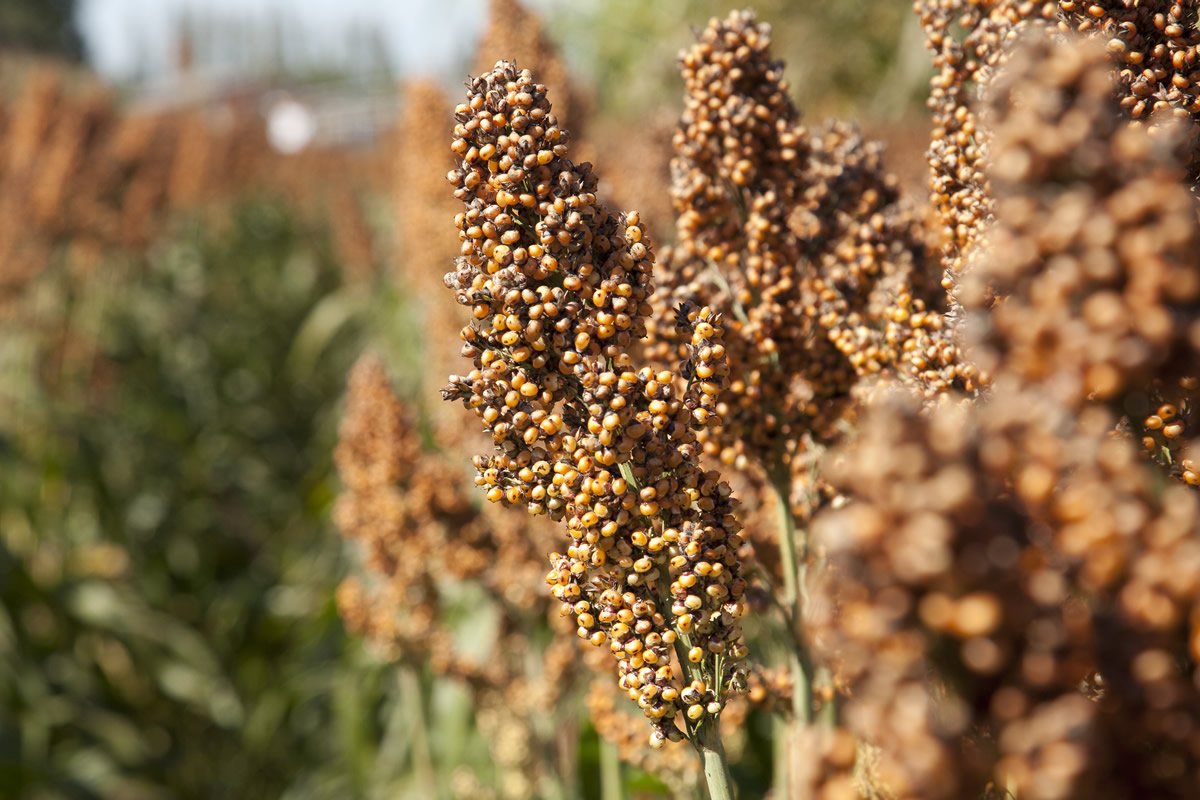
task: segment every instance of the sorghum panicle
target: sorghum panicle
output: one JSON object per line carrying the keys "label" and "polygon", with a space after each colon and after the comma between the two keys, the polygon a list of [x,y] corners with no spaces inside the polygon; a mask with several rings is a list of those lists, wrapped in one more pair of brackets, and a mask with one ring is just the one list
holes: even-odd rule
{"label": "sorghum panicle", "polygon": [[993,155],[988,170],[995,211],[987,250],[980,255],[964,289],[966,303],[983,311],[990,303],[989,294],[1002,298],[987,315],[979,315],[986,352],[979,354],[993,371],[1001,368],[1062,395],[1062,402],[1075,406],[1081,396],[1117,400],[1157,378],[1197,373],[1193,342],[1200,342],[1200,274],[1196,256],[1200,240],[1195,205],[1173,151],[1176,135],[1164,130],[1153,135],[1122,120],[1103,48],[1091,41],[1055,44],[1043,34],[1024,44],[1017,64],[1009,64],[989,89]]}
{"label": "sorghum panicle", "polygon": [[[1194,252],[1195,210],[1173,158],[1170,130],[1148,132],[1121,121],[1104,48],[1042,35],[1014,54],[989,89],[991,144],[983,183],[993,195],[987,243],[962,287],[968,328],[982,331],[975,355],[995,374],[989,394],[968,405],[925,409],[895,398],[875,403],[862,420],[860,437],[832,463],[828,478],[851,498],[847,507],[819,518],[816,530],[832,555],[815,640],[850,690],[843,717],[852,730],[881,747],[881,781],[905,797],[958,797],[988,782],[1011,785],[1022,799],[1190,797],[1200,773],[1200,701],[1195,690],[1200,566],[1196,496],[1182,485],[1164,485],[1156,467],[1138,459],[1134,441],[1113,429],[1130,401],[1194,368],[1193,324],[1200,263]],[[926,686],[930,673],[942,676],[935,694]],[[1179,408],[1158,409],[1171,420]]]}
{"label": "sorghum panicle", "polygon": [[[679,373],[633,367],[629,349],[645,333],[645,319],[651,312],[653,252],[637,213],[611,214],[596,198],[597,179],[589,163],[575,164],[567,158],[567,136],[546,100],[546,87],[507,61],[470,82],[467,102],[456,107],[453,149],[460,163],[448,176],[465,208],[455,219],[463,246],[455,268],[444,280],[476,320],[462,330],[463,353],[475,366],[466,376],[453,376],[443,395],[472,409],[491,434],[497,453],[475,457],[478,484],[486,488],[488,499],[566,521],[571,543],[563,554],[553,554],[547,581],[581,635],[599,646],[608,641],[619,668],[621,686],[652,721],[654,744],[683,736],[673,721],[681,711],[688,731],[719,714],[745,648],[738,623],[745,585],[737,555],[740,538],[730,490],[717,473],[700,469],[695,430],[720,422],[714,408],[726,374],[722,318],[708,309],[683,304],[673,322],[690,338],[689,356]],[[670,662],[675,651],[684,674]]]}
{"label": "sorghum panicle", "polygon": [[[487,515],[472,507],[469,478],[443,455],[423,452],[415,419],[394,394],[380,359],[369,355],[359,359],[350,374],[346,409],[334,458],[344,487],[334,507],[333,519],[346,537],[360,543],[371,586],[349,583],[342,592],[342,610],[352,628],[362,631],[379,649],[393,657],[412,657],[435,652],[435,660],[447,666],[454,660],[449,635],[438,620],[446,581],[472,580],[501,604],[522,613],[545,611],[546,604],[534,587],[543,573],[540,550],[553,544],[542,527],[515,524],[509,515]],[[449,670],[464,676],[472,670],[462,665]]]}
{"label": "sorghum panicle", "polygon": [[[558,533],[530,518],[478,509],[471,501],[472,481],[448,455],[423,451],[415,419],[392,391],[383,363],[366,355],[353,368],[335,457],[343,487],[332,515],[346,537],[360,545],[364,555],[364,574],[346,579],[336,592],[339,611],[349,631],[362,635],[378,655],[417,670],[427,665],[435,675],[455,681],[470,692],[478,726],[488,741],[501,798],[523,798],[544,793],[543,783],[554,781],[550,766],[536,755],[557,736],[547,719],[591,669],[579,670],[577,646],[570,638],[555,638],[533,659],[529,620],[547,616],[553,601],[537,588],[544,573],[544,553],[556,543]],[[463,651],[447,618],[462,601],[462,584],[470,583],[495,616],[496,641],[486,659]]]}
{"label": "sorghum panicle", "polygon": [[[835,123],[811,131],[801,124],[783,76],[783,64],[770,56],[770,27],[756,22],[751,12],[735,11],[725,19],[713,19],[679,60],[686,87],[685,109],[675,136],[672,193],[679,214],[676,246],[665,255],[664,304],[684,299],[721,310],[726,321],[730,382],[717,403],[724,427],[700,433],[707,452],[740,469],[754,464],[785,475],[783,489],[802,518],[820,501],[820,481],[811,474],[824,446],[837,439],[853,414],[854,394],[867,378],[894,371],[935,393],[958,381],[974,389],[972,369],[961,370],[957,350],[941,335],[942,317],[928,275],[932,263],[917,223],[898,207],[896,181],[883,168],[881,146],[864,140],[851,126]],[[670,330],[651,324],[651,357],[664,361],[674,355]]]}

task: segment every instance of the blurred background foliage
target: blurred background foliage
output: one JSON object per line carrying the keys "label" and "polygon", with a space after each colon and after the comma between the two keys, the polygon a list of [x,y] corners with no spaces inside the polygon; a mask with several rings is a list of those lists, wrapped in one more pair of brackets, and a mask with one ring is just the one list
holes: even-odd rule
{"label": "blurred background foliage", "polygon": [[[798,107],[811,117],[840,114],[857,119],[893,119],[916,112],[923,106],[928,63],[920,29],[910,3],[887,0],[801,0],[765,0],[751,4],[759,19],[772,24],[775,56],[787,62],[787,72]],[[652,3],[629,0],[583,3],[570,3],[558,1],[546,18],[550,35],[560,44],[574,75],[594,88],[600,116],[637,117],[663,104],[676,109],[683,89],[675,58],[710,17],[721,17],[746,5],[724,0],[668,0]]]}
{"label": "blurred background foliage", "polygon": [[0,783],[8,797],[344,797],[359,794],[371,765],[385,677],[343,633],[332,601],[334,583],[345,568],[340,543],[323,522],[334,492],[330,456],[344,374],[362,342],[361,325],[326,325],[332,307],[362,302],[343,293],[326,232],[304,225],[278,200],[240,202],[226,223],[211,229],[195,219],[181,223],[145,254],[110,268],[110,279],[79,283],[64,269],[42,278],[35,328],[53,335],[30,337],[24,349],[32,378],[22,427],[4,432],[0,471]]}
{"label": "blurred background foliage", "polygon": [[[147,243],[96,253],[59,240],[42,252],[36,276],[13,289],[11,264],[0,261],[0,798],[299,798],[477,796],[491,790],[486,737],[474,722],[470,694],[427,669],[386,667],[343,629],[333,599],[338,582],[356,571],[356,555],[327,519],[337,488],[331,457],[348,368],[368,345],[384,355],[402,397],[419,409],[436,405],[419,320],[430,304],[390,268],[418,250],[413,241],[392,241],[394,173],[377,168],[364,192],[328,202],[246,188],[220,197],[220,208],[174,208]],[[757,9],[772,24],[800,105],[816,117],[853,107],[852,117],[889,120],[919,107],[926,67],[917,28],[906,3],[854,0],[835,3],[764,0]],[[681,90],[674,59],[694,28],[738,4],[708,0],[565,2],[534,3],[587,99],[588,123],[676,113]],[[0,51],[82,58],[86,53],[67,0],[3,0],[0,4]],[[575,745],[576,774],[564,777],[567,796],[613,797],[601,774],[614,769],[635,796],[663,796],[667,786],[637,768],[616,766],[575,698],[575,730],[559,738]],[[0,82],[19,94],[41,68],[3,61]],[[746,752],[759,777],[770,772],[766,732],[757,724]],[[389,160],[409,144],[384,135],[369,144]],[[0,141],[18,127],[9,103],[0,113]],[[15,183],[6,148],[0,159],[0,190]],[[368,212],[365,232],[344,208],[360,199]],[[62,147],[90,147],[88,122]],[[137,101],[137,87],[123,87],[122,96]],[[454,97],[468,68],[457,67]],[[321,168],[337,173],[340,154]],[[445,264],[418,265],[441,274]],[[449,217],[441,234],[454,238]]]}
{"label": "blurred background foliage", "polygon": [[55,54],[73,60],[81,60],[85,55],[83,41],[76,24],[77,0],[6,0],[0,7],[0,48],[10,48]]}

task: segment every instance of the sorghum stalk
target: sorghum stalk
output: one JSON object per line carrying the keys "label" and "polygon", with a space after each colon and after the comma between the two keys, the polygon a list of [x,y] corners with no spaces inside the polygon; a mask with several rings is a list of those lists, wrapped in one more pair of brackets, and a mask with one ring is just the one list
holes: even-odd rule
{"label": "sorghum stalk", "polygon": [[624,800],[625,796],[620,759],[615,744],[601,738],[599,744],[600,775],[601,789],[601,800]]}
{"label": "sorghum stalk", "polygon": [[693,740],[702,761],[710,800],[733,800],[732,786],[718,724],[714,722],[701,726]]}
{"label": "sorghum stalk", "polygon": [[792,707],[794,718],[800,724],[808,725],[814,721],[813,684],[813,666],[800,632],[804,611],[807,546],[807,531],[798,530],[789,502],[788,491],[791,482],[783,466],[772,472],[771,482],[776,497],[778,522],[780,534],[780,549],[785,586],[784,603],[789,615],[787,622],[791,627],[789,666],[793,682]]}
{"label": "sorghum stalk", "polygon": [[[689,737],[712,760],[724,760],[713,743],[728,691],[746,686],[739,662],[746,654],[739,624],[746,585],[737,554],[741,541],[730,488],[716,472],[701,469],[695,430],[719,422],[714,407],[728,374],[720,315],[689,303],[680,304],[672,321],[689,342],[689,356],[677,371],[634,368],[628,348],[643,335],[651,308],[653,251],[637,213],[611,213],[596,200],[597,179],[589,163],[575,164],[567,158],[567,132],[560,128],[541,84],[506,61],[471,82],[467,102],[457,107],[453,149],[460,163],[448,176],[465,208],[455,219],[463,246],[454,271],[444,279],[460,304],[470,307],[475,321],[462,330],[463,353],[475,366],[467,376],[452,376],[443,397],[461,401],[483,421],[496,446],[495,454],[476,456],[477,480],[490,500],[565,521],[570,543],[563,553],[553,553],[547,581],[581,636],[597,646],[608,642],[617,662],[620,684],[652,723],[651,745]],[[670,662],[675,651],[686,678]]]}

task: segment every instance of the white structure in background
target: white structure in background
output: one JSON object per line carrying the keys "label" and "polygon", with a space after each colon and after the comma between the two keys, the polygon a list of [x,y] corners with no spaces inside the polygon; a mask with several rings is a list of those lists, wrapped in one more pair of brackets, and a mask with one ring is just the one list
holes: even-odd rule
{"label": "white structure in background", "polygon": [[[386,61],[378,47],[373,60],[364,60],[357,73],[301,78],[286,74],[282,42],[276,45],[277,54],[256,72],[249,66],[240,72],[236,59],[226,64],[217,52],[198,62],[193,38],[195,31],[185,26],[180,30],[175,47],[175,68],[161,73],[138,86],[132,105],[135,110],[149,113],[188,109],[205,110],[208,123],[218,128],[232,120],[234,110],[255,114],[271,147],[282,154],[294,154],[311,147],[369,146],[394,125],[398,108],[395,86],[370,74],[368,68],[386,70]],[[249,45],[251,30],[247,28],[243,37]]]}
{"label": "white structure in background", "polygon": [[317,119],[309,107],[288,96],[284,95],[270,104],[266,111],[267,138],[270,145],[277,151],[284,154],[293,154],[301,151],[311,143],[318,130]]}

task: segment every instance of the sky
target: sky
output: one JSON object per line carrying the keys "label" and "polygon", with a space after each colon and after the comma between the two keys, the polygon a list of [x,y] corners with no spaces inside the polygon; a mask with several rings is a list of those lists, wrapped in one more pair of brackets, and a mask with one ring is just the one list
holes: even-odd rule
{"label": "sky", "polygon": [[[170,65],[174,33],[181,19],[190,16],[244,19],[264,25],[277,18],[296,19],[310,41],[328,42],[331,49],[344,45],[346,32],[353,26],[377,28],[388,49],[396,72],[406,75],[420,73],[449,79],[464,61],[485,20],[487,0],[80,0],[80,26],[96,70],[114,80],[128,80],[144,69],[152,74]],[[547,2],[532,2],[530,7],[545,7]]]}

